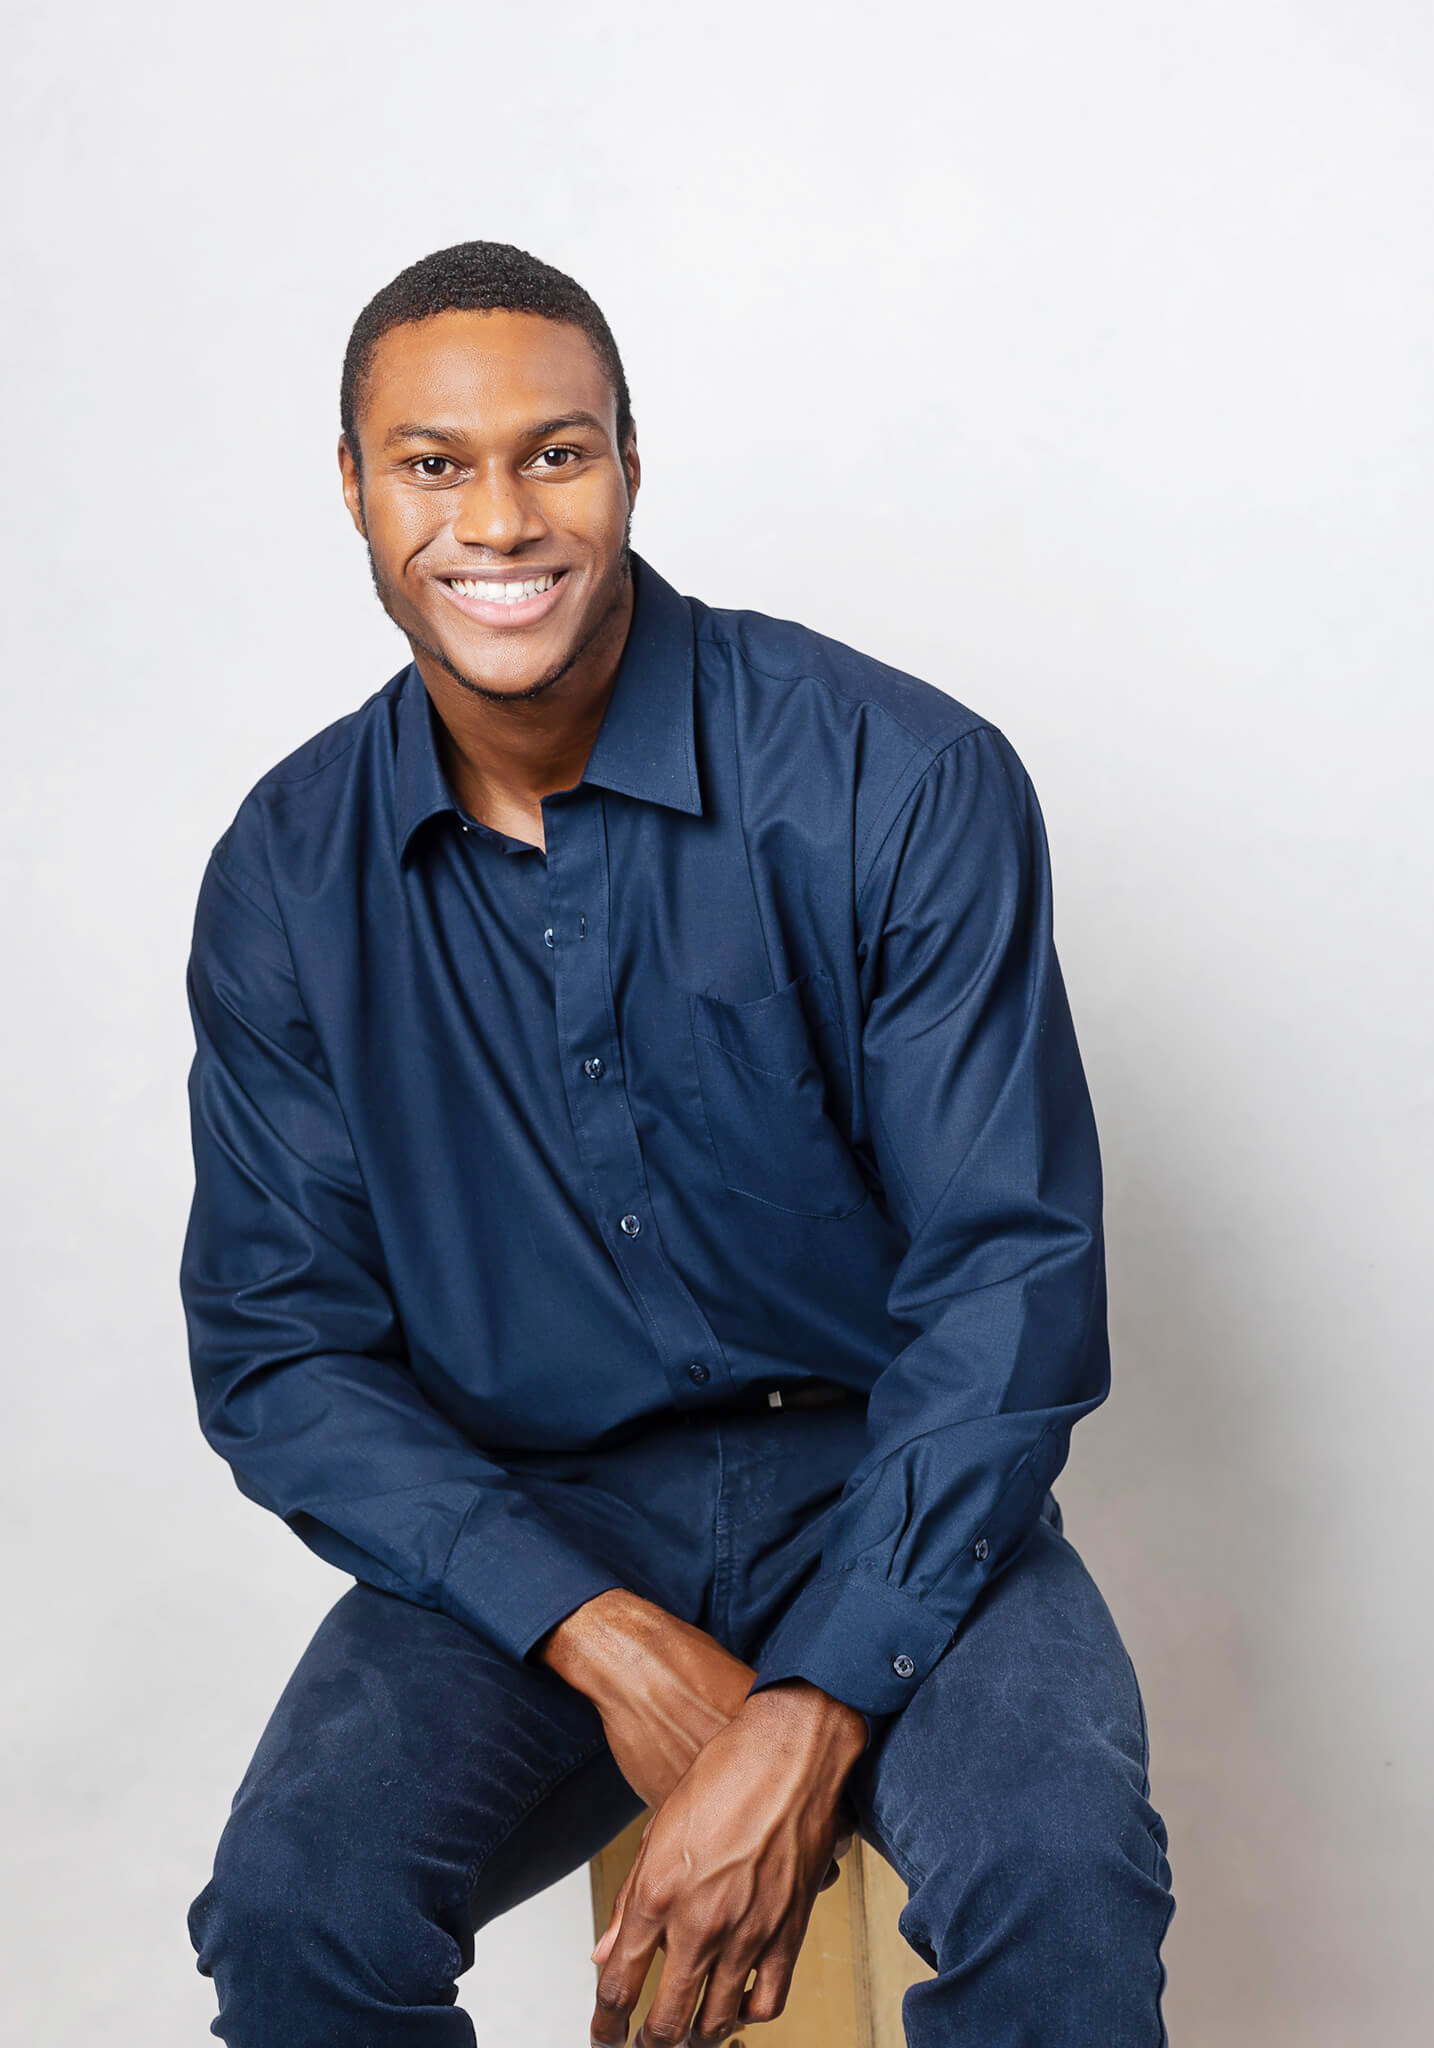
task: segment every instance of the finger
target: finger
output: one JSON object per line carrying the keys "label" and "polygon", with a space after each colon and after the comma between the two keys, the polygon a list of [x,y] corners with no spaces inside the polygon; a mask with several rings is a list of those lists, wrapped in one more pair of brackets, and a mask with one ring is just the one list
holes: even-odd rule
{"label": "finger", "polygon": [[619,1931],[621,1922],[620,1908],[615,1907],[613,1916],[591,1953],[590,1960],[600,1968],[604,1965]]}
{"label": "finger", "polygon": [[694,2023],[691,2036],[692,2048],[722,2048],[738,2027],[743,1996],[751,1966],[735,1967],[723,1960],[712,1969]]}
{"label": "finger", "polygon": [[675,1954],[669,1949],[665,1957],[657,1992],[634,2041],[633,2048],[680,2048],[689,2041],[694,2013],[701,1994],[706,1966],[689,1955]]}
{"label": "finger", "polygon": [[591,2048],[617,2048],[626,2041],[629,2022],[660,1941],[661,1923],[643,1916],[635,1905],[626,1909],[614,1943],[599,1977],[590,2032]]}
{"label": "finger", "polygon": [[637,1849],[616,1894],[608,1925],[590,1953],[590,1960],[599,1965],[605,1962],[619,1929],[629,1893],[640,1865],[650,1831],[657,1816],[654,1810],[649,1815],[640,1835]]}
{"label": "finger", "polygon": [[768,1949],[758,1963],[756,1979],[752,1987],[744,1994],[739,2013],[738,2024],[761,2024],[776,2018],[785,2007],[797,1954],[790,1947],[775,1945]]}
{"label": "finger", "polygon": [[605,1962],[619,1929],[632,1881],[633,1871],[631,1866],[617,1892],[608,1924],[591,1953],[590,1960],[599,1965]]}

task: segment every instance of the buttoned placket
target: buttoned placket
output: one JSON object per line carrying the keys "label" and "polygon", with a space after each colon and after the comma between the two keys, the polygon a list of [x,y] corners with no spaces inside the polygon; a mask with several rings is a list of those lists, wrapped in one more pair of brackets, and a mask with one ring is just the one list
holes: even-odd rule
{"label": "buttoned placket", "polygon": [[597,1226],[647,1327],[675,1401],[689,1407],[730,1385],[730,1371],[712,1329],[666,1254],[652,1206],[640,1142],[631,1109],[611,987],[610,948],[611,894],[604,801],[599,789],[582,786],[543,801],[550,922],[542,935],[553,972],[556,1027],[563,1081],[576,1144],[585,1169]]}

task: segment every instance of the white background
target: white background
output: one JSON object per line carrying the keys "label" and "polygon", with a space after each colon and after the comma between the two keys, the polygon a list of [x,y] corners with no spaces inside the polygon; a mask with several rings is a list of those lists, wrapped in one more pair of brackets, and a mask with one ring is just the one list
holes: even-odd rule
{"label": "white background", "polygon": [[[1010,0],[880,9],[848,4],[491,7],[12,2],[6,9],[3,144],[10,161],[4,447],[5,1298],[4,2037],[28,2048],[176,2048],[205,2039],[213,1991],[195,1972],[183,1920],[262,1722],[340,1579],[236,1491],[195,1424],[175,1276],[189,1193],[183,964],[203,859],[256,777],[403,664],[337,496],[337,368],[355,312],[406,261],[469,235],[516,241],[575,273],[603,304],[627,359],[646,470],[634,542],[682,590],[797,618],[932,679],[1001,724],[1033,771],[1054,844],[1059,940],[1101,1126],[1108,1180],[1116,1391],[1080,1430],[1060,1498],[1142,1673],[1177,1886],[1167,2011],[1176,2048],[1420,2048],[1427,2041],[1432,1702],[1429,1451],[1431,433],[1434,20],[1423,0]],[[585,1879],[579,1874],[484,1934],[461,1996],[487,2048],[583,2041],[591,1984]]]}

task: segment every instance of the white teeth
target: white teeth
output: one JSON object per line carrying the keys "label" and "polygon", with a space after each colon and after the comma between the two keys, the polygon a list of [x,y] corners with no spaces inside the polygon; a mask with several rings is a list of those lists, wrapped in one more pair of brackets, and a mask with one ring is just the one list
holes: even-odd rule
{"label": "white teeth", "polygon": [[550,573],[535,578],[499,582],[454,578],[450,579],[450,587],[459,594],[489,603],[514,604],[551,589],[556,580],[556,574]]}

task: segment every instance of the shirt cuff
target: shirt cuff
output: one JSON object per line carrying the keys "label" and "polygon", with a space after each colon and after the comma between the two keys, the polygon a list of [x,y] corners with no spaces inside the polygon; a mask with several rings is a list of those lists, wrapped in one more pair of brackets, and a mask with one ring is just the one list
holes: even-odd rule
{"label": "shirt cuff", "polygon": [[461,1530],[445,1569],[440,1598],[441,1610],[490,1640],[521,1662],[548,1631],[585,1602],[624,1583],[616,1573],[595,1561],[536,1518],[506,1521],[500,1533],[479,1516]]}
{"label": "shirt cuff", "polygon": [[954,1627],[932,1615],[917,1599],[854,1567],[818,1577],[802,1591],[759,1654],[752,1692],[788,1677],[802,1677],[864,1714],[868,1724],[868,1748],[887,1718],[900,1712],[953,1639]]}

